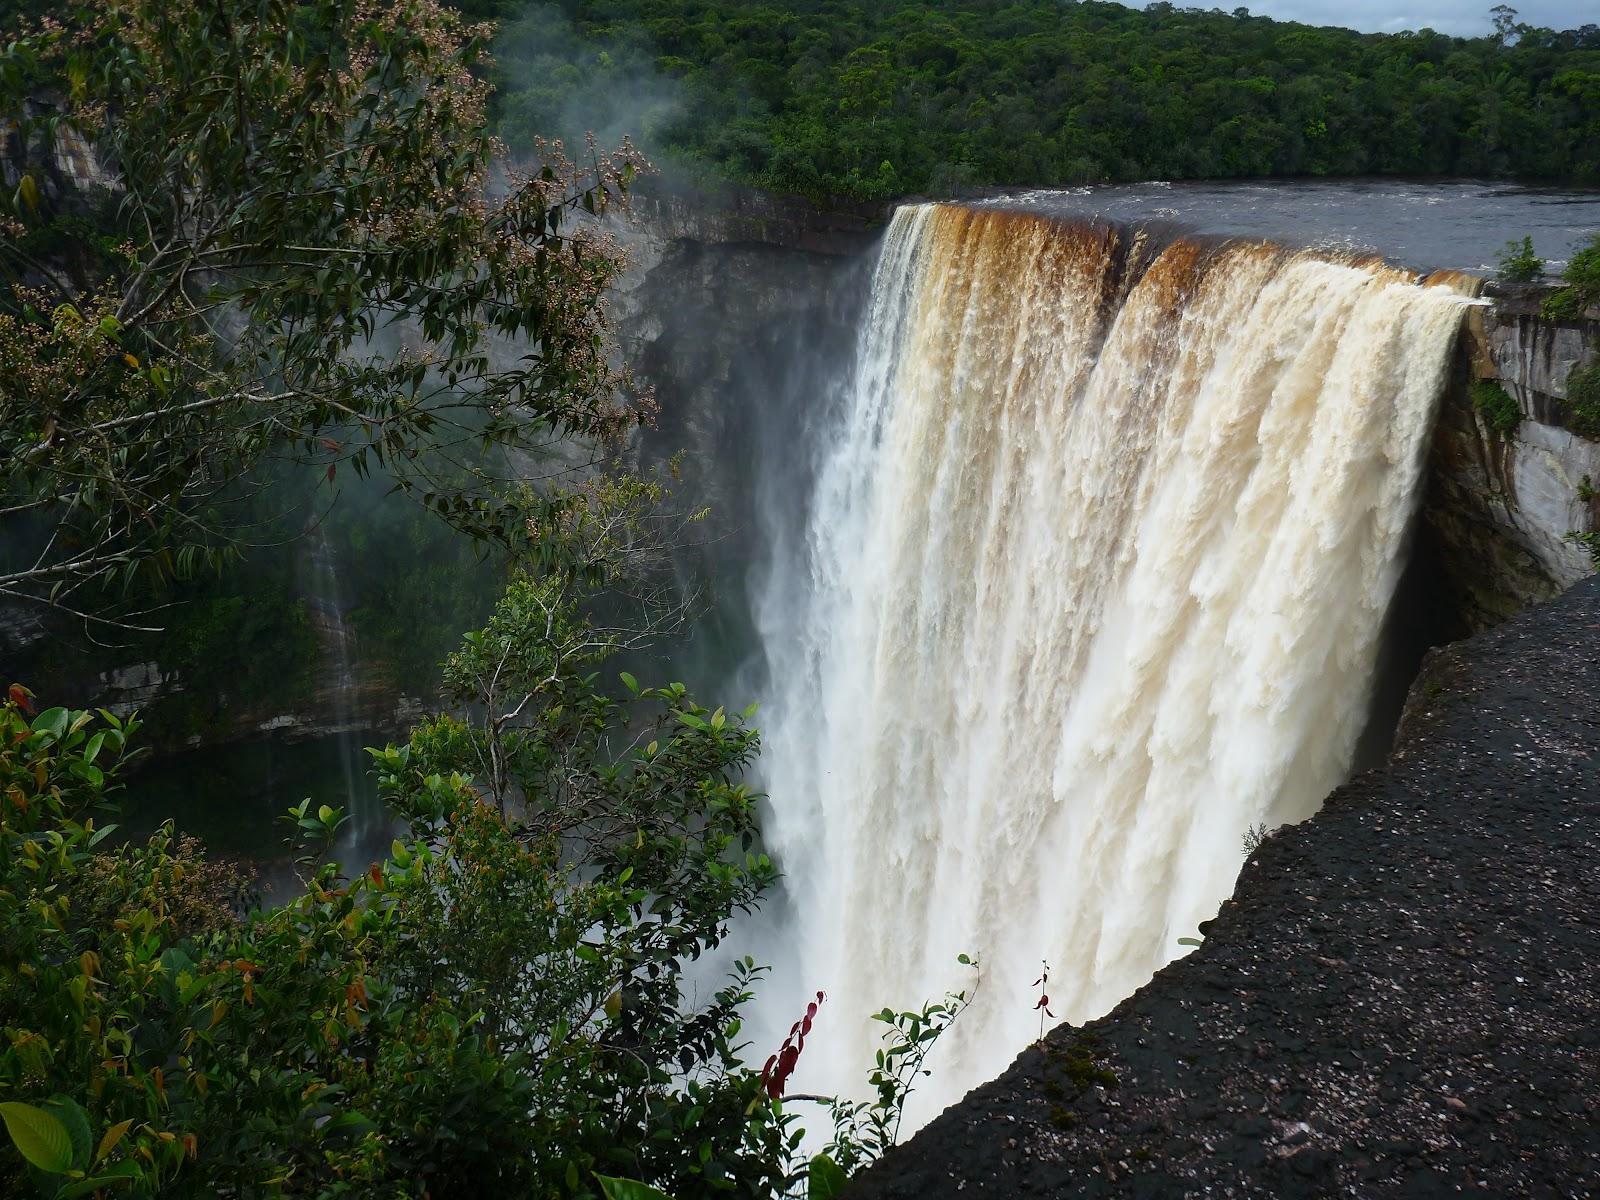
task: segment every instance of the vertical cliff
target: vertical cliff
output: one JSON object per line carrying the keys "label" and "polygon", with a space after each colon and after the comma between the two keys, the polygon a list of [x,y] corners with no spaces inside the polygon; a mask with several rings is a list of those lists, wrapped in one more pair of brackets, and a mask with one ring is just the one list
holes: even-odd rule
{"label": "vertical cliff", "polygon": [[[1424,506],[1427,533],[1436,548],[1443,601],[1469,630],[1483,629],[1559,592],[1594,570],[1588,550],[1568,536],[1600,527],[1600,508],[1593,489],[1600,486],[1600,444],[1572,431],[1566,384],[1572,369],[1600,359],[1600,313],[1591,312],[1581,321],[1556,322],[1540,317],[1536,292],[1493,295],[1491,307],[1474,309],[1465,323],[1451,385],[1440,413],[1432,447],[1429,491]],[[1517,406],[1516,427],[1502,432],[1474,400],[1474,383],[1497,383]]]}

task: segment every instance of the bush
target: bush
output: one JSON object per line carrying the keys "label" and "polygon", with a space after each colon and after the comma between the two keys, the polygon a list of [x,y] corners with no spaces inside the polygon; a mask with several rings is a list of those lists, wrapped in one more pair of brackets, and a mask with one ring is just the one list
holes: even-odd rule
{"label": "bush", "polygon": [[1600,303],[1600,233],[1595,233],[1572,257],[1563,273],[1565,285],[1548,296],[1541,307],[1542,315],[1552,320],[1575,320],[1581,317],[1587,308]]}
{"label": "bush", "polygon": [[1521,241],[1511,240],[1497,256],[1500,277],[1505,281],[1517,283],[1527,283],[1536,281],[1542,276],[1544,264],[1542,259],[1535,253],[1531,237],[1525,236]]}
{"label": "bush", "polygon": [[1516,400],[1497,382],[1490,380],[1477,380],[1472,384],[1471,393],[1473,406],[1493,433],[1504,438],[1515,431],[1520,423],[1522,414]]}
{"label": "bush", "polygon": [[1569,374],[1566,384],[1570,429],[1581,436],[1600,439],[1600,362],[1589,365],[1575,368]]}
{"label": "bush", "polygon": [[[388,859],[349,879],[307,857],[304,895],[282,908],[235,917],[225,876],[164,827],[146,843],[103,854],[100,816],[136,723],[56,707],[29,719],[24,688],[0,706],[0,999],[0,1085],[11,1142],[0,1139],[0,1180],[22,1180],[25,1155],[43,1194],[92,1178],[128,1184],[132,1195],[598,1195],[597,1173],[624,1174],[687,1194],[781,1194],[792,1181],[783,1117],[731,1042],[755,967],[746,961],[711,999],[690,1004],[679,991],[682,965],[719,943],[733,912],[753,906],[773,872],[753,851],[755,796],[735,780],[757,743],[741,719],[698,707],[680,686],[632,689],[621,703],[599,693],[593,668],[607,649],[553,584],[524,582],[455,661],[463,673],[494,656],[503,680],[524,685],[518,721],[476,728],[438,719],[406,745],[376,755],[381,780],[411,827]],[[508,818],[446,760],[481,752],[505,764],[517,811]],[[28,1130],[79,1130],[103,1155],[58,1155]],[[296,807],[293,822],[311,840],[332,840],[342,814]]]}
{"label": "bush", "polygon": [[1596,571],[1600,571],[1600,531],[1570,531],[1564,536],[1566,541],[1581,548],[1587,552]]}

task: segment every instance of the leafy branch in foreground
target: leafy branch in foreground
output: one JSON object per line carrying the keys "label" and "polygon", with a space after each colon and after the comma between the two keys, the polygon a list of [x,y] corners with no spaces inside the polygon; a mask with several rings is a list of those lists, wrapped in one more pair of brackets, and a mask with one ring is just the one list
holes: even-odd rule
{"label": "leafy branch in foreground", "polygon": [[[907,1103],[920,1077],[929,1074],[924,1062],[938,1040],[970,1003],[979,983],[976,979],[971,989],[947,993],[942,1001],[925,1003],[919,1011],[896,1012],[886,1008],[873,1017],[886,1025],[882,1048],[877,1051],[868,1082],[877,1095],[871,1102],[836,1100],[828,1104],[836,1133],[824,1151],[847,1177],[878,1158],[897,1142]],[[962,953],[958,961],[978,973],[979,964],[976,958]]]}
{"label": "leafy branch in foreground", "polygon": [[[111,0],[34,23],[0,49],[0,77],[12,82],[0,119],[15,123],[26,166],[0,234],[0,596],[98,618],[112,591],[143,575],[184,575],[235,552],[227,514],[249,472],[269,456],[289,456],[333,480],[341,464],[362,473],[379,467],[448,520],[481,537],[502,531],[490,494],[500,452],[538,449],[555,436],[605,439],[642,418],[649,405],[620,403],[628,383],[610,364],[602,294],[620,269],[620,253],[588,216],[611,206],[642,164],[630,151],[591,160],[582,173],[553,147],[530,172],[511,166],[485,126],[485,28],[430,0],[175,0]],[[53,162],[64,146],[82,147],[105,166],[98,195],[77,202],[61,188]],[[101,250],[60,254],[61,230],[95,203]]]}

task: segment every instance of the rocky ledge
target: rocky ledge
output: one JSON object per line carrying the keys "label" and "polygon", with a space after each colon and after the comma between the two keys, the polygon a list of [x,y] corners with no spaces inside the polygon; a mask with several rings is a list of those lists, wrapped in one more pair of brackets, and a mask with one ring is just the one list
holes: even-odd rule
{"label": "rocky ledge", "polygon": [[1412,692],[1390,762],[1335,791],[1318,816],[1268,837],[1245,864],[1233,896],[1203,929],[1204,943],[1106,1016],[1081,1028],[1061,1027],[855,1182],[850,1200],[955,1196],[1303,1197],[1600,1196],[1600,579],[1590,579],[1492,631],[1432,652]]}

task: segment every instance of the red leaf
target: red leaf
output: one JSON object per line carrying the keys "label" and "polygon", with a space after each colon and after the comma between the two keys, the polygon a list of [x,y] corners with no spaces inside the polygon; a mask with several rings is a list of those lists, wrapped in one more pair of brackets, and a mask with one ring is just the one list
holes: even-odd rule
{"label": "red leaf", "polygon": [[8,695],[11,703],[29,715],[36,713],[36,707],[33,701],[31,692],[20,684],[14,684],[9,687]]}
{"label": "red leaf", "polygon": [[1048,1012],[1049,997],[1046,995],[1042,995],[1036,1005],[1036,1009],[1045,1008]]}
{"label": "red leaf", "polygon": [[335,479],[337,464],[330,464],[327,469],[326,474],[327,481],[331,483]]}
{"label": "red leaf", "polygon": [[768,1096],[776,1100],[783,1095],[787,1080],[794,1070],[804,1046],[805,1037],[810,1032],[813,1019],[825,994],[819,992],[817,1002],[809,1004],[805,1016],[794,1024],[777,1054],[769,1058],[761,1073],[761,1083]]}

